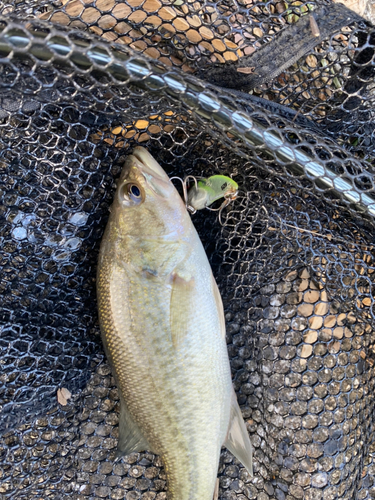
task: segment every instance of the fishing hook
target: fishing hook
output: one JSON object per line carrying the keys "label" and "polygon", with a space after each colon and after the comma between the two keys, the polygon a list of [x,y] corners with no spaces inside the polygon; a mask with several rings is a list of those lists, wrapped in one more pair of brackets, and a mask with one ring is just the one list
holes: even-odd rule
{"label": "fishing hook", "polygon": [[176,176],[170,178],[171,181],[175,179],[179,180],[182,184],[183,192],[183,196],[186,208],[190,213],[194,214],[196,213],[196,209],[195,209],[190,205],[188,204],[187,183],[187,182],[189,178],[194,180],[196,189],[198,190],[198,185],[197,180],[194,176],[188,175],[183,181],[180,177]]}
{"label": "fishing hook", "polygon": [[238,195],[239,191],[237,189],[236,191],[231,193],[227,193],[224,197],[224,200],[220,207],[215,209],[208,207],[209,206],[205,207],[207,209],[211,211],[217,211],[219,212],[218,217],[220,225],[224,226],[223,225],[221,218],[222,210],[226,207],[236,199]]}

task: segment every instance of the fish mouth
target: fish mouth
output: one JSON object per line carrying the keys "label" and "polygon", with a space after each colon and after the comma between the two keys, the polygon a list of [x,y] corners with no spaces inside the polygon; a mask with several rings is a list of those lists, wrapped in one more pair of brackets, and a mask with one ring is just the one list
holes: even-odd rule
{"label": "fish mouth", "polygon": [[133,151],[131,157],[135,158],[137,165],[145,179],[155,193],[164,197],[167,197],[171,195],[174,189],[173,185],[165,171],[146,149],[138,145]]}
{"label": "fish mouth", "polygon": [[169,181],[169,177],[164,170],[146,149],[140,146],[134,148],[132,155],[141,163],[143,172],[153,176],[153,177],[157,177],[165,181]]}

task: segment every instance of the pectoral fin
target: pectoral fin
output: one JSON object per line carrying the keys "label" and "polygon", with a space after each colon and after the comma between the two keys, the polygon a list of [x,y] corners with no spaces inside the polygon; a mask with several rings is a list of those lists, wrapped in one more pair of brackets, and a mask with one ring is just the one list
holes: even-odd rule
{"label": "pectoral fin", "polygon": [[189,276],[184,276],[177,272],[171,274],[172,290],[170,308],[170,322],[172,341],[175,348],[178,349],[188,331],[187,325],[194,312],[195,281],[193,277]]}
{"label": "pectoral fin", "polygon": [[232,393],[231,408],[231,414],[229,426],[226,439],[224,445],[244,466],[247,469],[251,476],[253,476],[252,451],[252,446],[249,437],[237,400],[236,394],[233,389]]}
{"label": "pectoral fin", "polygon": [[153,452],[149,444],[142,434],[138,426],[134,421],[130,414],[125,401],[121,393],[120,394],[120,405],[119,428],[119,439],[117,449],[116,458],[135,452],[148,451]]}

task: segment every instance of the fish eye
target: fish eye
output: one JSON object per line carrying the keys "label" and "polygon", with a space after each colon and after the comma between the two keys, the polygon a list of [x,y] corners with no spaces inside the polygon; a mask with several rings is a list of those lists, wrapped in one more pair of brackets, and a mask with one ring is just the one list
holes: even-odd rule
{"label": "fish eye", "polygon": [[130,184],[129,186],[128,184],[128,192],[130,196],[136,198],[136,199],[141,198],[141,192],[138,186],[134,184]]}
{"label": "fish eye", "polygon": [[125,183],[120,190],[119,195],[122,202],[125,202],[125,204],[136,205],[142,203],[144,197],[144,193],[141,187],[134,183]]}

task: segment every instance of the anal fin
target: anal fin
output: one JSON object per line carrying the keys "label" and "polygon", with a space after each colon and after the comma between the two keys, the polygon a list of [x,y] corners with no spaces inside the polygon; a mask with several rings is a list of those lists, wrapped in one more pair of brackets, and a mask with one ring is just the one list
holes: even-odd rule
{"label": "anal fin", "polygon": [[119,437],[116,456],[118,458],[135,452],[148,451],[153,452],[149,444],[143,435],[139,427],[130,414],[125,401],[120,391],[120,405],[119,428]]}
{"label": "anal fin", "polygon": [[244,466],[248,471],[251,476],[253,476],[253,466],[252,459],[253,449],[249,437],[234,390],[232,388],[231,411],[229,427],[224,445]]}

